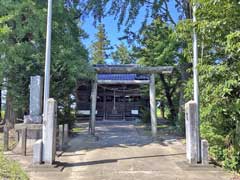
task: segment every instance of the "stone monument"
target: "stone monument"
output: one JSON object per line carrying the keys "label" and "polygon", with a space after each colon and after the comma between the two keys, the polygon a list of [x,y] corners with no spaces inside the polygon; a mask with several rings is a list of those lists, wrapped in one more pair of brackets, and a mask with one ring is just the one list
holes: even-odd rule
{"label": "stone monument", "polygon": [[199,127],[197,121],[197,109],[196,102],[192,101],[189,101],[189,102],[185,104],[185,117],[186,135],[186,154],[188,163],[192,164],[196,164],[198,163],[198,159],[199,147],[200,139],[198,135],[199,129]]}
{"label": "stone monument", "polygon": [[[199,131],[200,133],[199,125],[197,119],[197,105],[195,101],[189,101],[189,102],[185,104],[185,118],[186,138],[186,154],[187,160],[190,165],[197,165],[197,164],[206,166],[206,165],[210,164],[208,162],[208,144],[207,140],[201,140]],[[199,157],[200,155],[201,159],[199,161]],[[200,142],[201,144],[201,145],[199,144]]]}
{"label": "stone monument", "polygon": [[29,100],[30,100],[29,112],[30,114],[26,116],[24,116],[24,123],[31,124],[31,123],[35,124],[38,123],[38,124],[42,123],[42,104],[43,86],[43,80],[41,76],[31,76],[30,87],[30,96]]}
{"label": "stone monument", "polygon": [[[29,85],[30,92],[29,103],[30,101],[29,111],[29,115],[25,115],[24,118],[24,123],[22,124],[17,124],[15,128],[17,129],[17,125],[21,135],[20,136],[19,142],[15,149],[13,151],[17,153],[22,152],[25,156],[27,152],[32,152],[33,150],[33,144],[39,139],[41,139],[42,135],[42,130],[40,129],[33,128],[34,125],[40,125],[42,122],[42,107],[43,97],[42,99],[43,91],[43,80],[41,76],[31,76],[30,81],[30,87]],[[22,151],[24,150],[25,152]]]}

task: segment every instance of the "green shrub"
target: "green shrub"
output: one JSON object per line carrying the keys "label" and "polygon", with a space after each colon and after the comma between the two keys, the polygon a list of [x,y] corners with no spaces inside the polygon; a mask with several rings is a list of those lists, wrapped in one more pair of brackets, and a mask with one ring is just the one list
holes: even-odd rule
{"label": "green shrub", "polygon": [[150,110],[146,108],[142,108],[140,111],[140,117],[142,121],[142,122],[147,124],[151,123]]}
{"label": "green shrub", "polygon": [[232,147],[228,148],[230,149],[224,149],[223,154],[223,156],[224,160],[222,164],[223,164],[223,167],[226,167],[224,168],[229,169],[233,171],[240,172],[240,153],[236,148]]}

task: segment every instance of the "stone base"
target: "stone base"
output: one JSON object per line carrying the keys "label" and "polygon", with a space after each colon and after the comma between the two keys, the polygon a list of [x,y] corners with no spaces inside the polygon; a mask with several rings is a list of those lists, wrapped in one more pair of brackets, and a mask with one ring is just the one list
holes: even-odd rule
{"label": "stone base", "polygon": [[[33,151],[33,146],[37,140],[41,139],[42,137],[42,131],[41,129],[37,129],[31,130],[28,129],[27,131],[27,135],[26,152],[28,153],[32,153]],[[22,152],[22,133],[20,129],[19,134],[19,141],[16,146],[13,150],[13,152],[18,154]]]}
{"label": "stone base", "polygon": [[32,115],[25,115],[24,118],[24,123],[27,124],[41,124],[42,122],[42,116],[40,115],[37,116],[36,114],[36,116]]}
{"label": "stone base", "polygon": [[190,164],[186,161],[183,161],[175,163],[182,169],[186,171],[223,171],[222,169],[217,166],[213,164],[204,165],[202,164]]}
{"label": "stone base", "polygon": [[41,138],[40,140],[36,141],[36,142],[33,146],[33,164],[36,165],[37,165],[42,163],[42,149],[43,143]]}
{"label": "stone base", "polygon": [[64,167],[64,164],[63,164],[59,162],[55,162],[55,163],[51,165],[49,164],[31,164],[29,167],[29,171],[32,172],[56,172],[63,171]]}
{"label": "stone base", "polygon": [[27,138],[28,140],[31,139],[37,140],[42,138],[42,130],[29,130],[28,128],[27,133]]}

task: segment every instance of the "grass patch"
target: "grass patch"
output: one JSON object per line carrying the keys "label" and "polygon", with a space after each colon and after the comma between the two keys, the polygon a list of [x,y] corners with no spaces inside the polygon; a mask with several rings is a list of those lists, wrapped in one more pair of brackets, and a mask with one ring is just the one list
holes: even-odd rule
{"label": "grass patch", "polygon": [[176,134],[177,132],[177,128],[175,126],[163,124],[162,125],[158,125],[157,127],[160,132],[171,134]]}
{"label": "grass patch", "polygon": [[5,111],[1,111],[0,118],[1,119],[3,119],[5,115]]}
{"label": "grass patch", "polygon": [[157,108],[157,118],[163,118],[161,116],[161,112],[159,108]]}
{"label": "grass patch", "polygon": [[84,131],[84,128],[80,127],[74,127],[73,129],[72,127],[72,132],[75,133],[80,133]]}
{"label": "grass patch", "polygon": [[[6,158],[3,153],[3,147],[1,143],[0,145],[0,179],[15,180],[29,180],[29,179],[25,172],[22,170],[20,166],[16,161],[12,161]],[[2,134],[0,134],[0,140],[2,140]]]}
{"label": "grass patch", "polygon": [[186,139],[183,139],[181,140],[182,144],[186,144]]}
{"label": "grass patch", "polygon": [[169,126],[164,124],[162,125],[158,125],[157,128],[160,129],[165,129],[169,127]]}
{"label": "grass patch", "polygon": [[22,170],[20,166],[17,162],[8,160],[9,159],[5,158],[1,150],[0,155],[0,179],[18,180],[27,180],[29,179],[23,170]]}

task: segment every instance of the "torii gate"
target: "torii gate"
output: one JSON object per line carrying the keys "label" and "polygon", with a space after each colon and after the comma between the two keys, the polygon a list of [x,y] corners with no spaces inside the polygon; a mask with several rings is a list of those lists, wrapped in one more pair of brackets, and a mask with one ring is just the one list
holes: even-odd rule
{"label": "torii gate", "polygon": [[[100,73],[105,74],[150,74],[150,81],[146,82],[146,80],[138,80],[137,84],[149,84],[150,109],[151,119],[151,126],[152,136],[156,136],[157,131],[157,127],[156,106],[156,102],[155,81],[155,74],[168,74],[172,73],[173,67],[171,66],[167,66],[147,67],[143,66],[121,67],[122,66],[116,67],[103,66],[99,67],[95,67],[96,74]],[[102,84],[106,82],[104,82],[98,80],[96,75],[96,77],[92,82],[91,99],[91,105],[90,128],[90,132],[93,136],[95,133],[96,109],[97,97],[97,88],[98,84]],[[114,84],[117,82],[112,81],[108,81],[107,83],[110,84]],[[132,83],[136,83],[134,82],[129,82]]]}
{"label": "torii gate", "polygon": [[[109,69],[104,68],[96,68],[97,73],[101,72],[104,73],[134,73],[151,74],[150,82],[150,86],[149,90],[150,94],[151,119],[152,126],[152,130],[153,136],[157,132],[156,125],[156,110],[155,103],[156,105],[155,98],[155,75],[153,74],[160,73],[169,73],[172,71],[172,67],[138,67],[122,69],[120,68],[107,68]],[[44,93],[44,114],[43,119],[44,117],[43,130],[43,158],[47,151],[45,146],[47,139],[46,125],[49,94],[50,78],[50,71],[51,49],[51,36],[52,14],[52,0],[48,0],[48,4],[47,27],[46,45],[45,66],[45,70]],[[200,123],[199,116],[199,100],[198,77],[198,72],[197,68],[198,60],[197,37],[197,34],[195,28],[193,30],[193,77],[194,87],[193,91],[194,97],[194,101],[196,105],[196,109],[194,123],[196,123],[197,128],[194,131],[196,135],[196,141],[198,141],[197,147],[193,150],[197,155],[197,161],[200,162],[201,160],[201,154],[200,138],[199,127]],[[97,84],[97,80],[95,80],[92,87],[92,93],[91,98],[92,96],[91,117],[91,130],[94,135],[95,129],[95,114],[96,106]],[[195,1],[193,4],[193,22],[196,22],[196,14],[197,4]]]}

